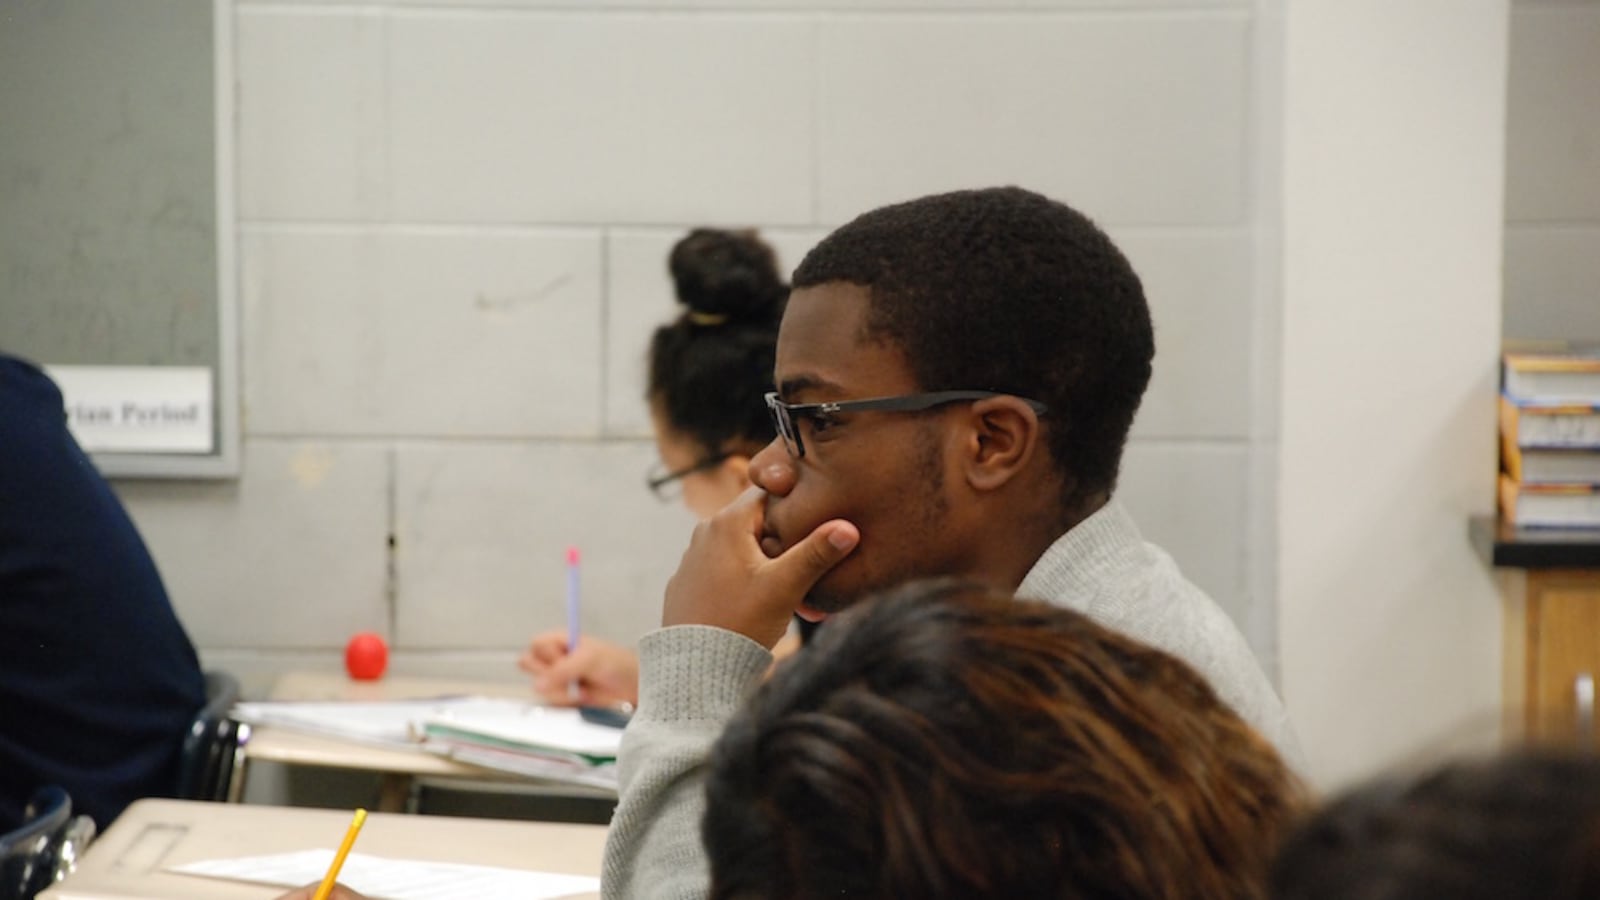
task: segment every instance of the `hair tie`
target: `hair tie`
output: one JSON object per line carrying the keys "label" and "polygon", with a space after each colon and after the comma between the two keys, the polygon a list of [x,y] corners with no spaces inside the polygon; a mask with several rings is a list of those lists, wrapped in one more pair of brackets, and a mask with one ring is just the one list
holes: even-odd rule
{"label": "hair tie", "polygon": [[708,313],[691,310],[685,314],[692,324],[703,326],[717,326],[725,323],[730,319],[727,314]]}

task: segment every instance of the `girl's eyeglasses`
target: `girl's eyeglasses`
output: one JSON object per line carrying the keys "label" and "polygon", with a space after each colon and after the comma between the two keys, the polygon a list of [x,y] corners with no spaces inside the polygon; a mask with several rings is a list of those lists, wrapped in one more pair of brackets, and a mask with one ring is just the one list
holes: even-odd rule
{"label": "girl's eyeglasses", "polygon": [[657,498],[663,501],[675,500],[681,495],[682,481],[687,476],[712,469],[727,460],[733,454],[725,452],[710,456],[682,469],[669,472],[660,461],[652,467],[647,476],[647,485]]}

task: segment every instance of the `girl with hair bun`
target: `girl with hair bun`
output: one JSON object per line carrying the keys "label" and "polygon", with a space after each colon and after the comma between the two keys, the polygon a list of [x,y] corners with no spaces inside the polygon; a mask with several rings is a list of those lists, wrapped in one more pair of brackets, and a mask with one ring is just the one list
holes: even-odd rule
{"label": "girl with hair bun", "polygon": [[699,519],[708,518],[748,487],[748,459],[773,439],[773,426],[762,396],[772,388],[776,338],[789,288],[779,274],[775,252],[753,231],[694,230],[675,245],[669,257],[669,268],[682,309],[679,317],[655,330],[649,346],[647,392],[661,464],[648,482],[657,495],[680,496]]}
{"label": "girl with hair bun", "polygon": [[[762,396],[772,388],[777,331],[789,289],[780,273],[775,253],[755,231],[697,228],[678,241],[669,253],[668,266],[680,308],[679,314],[655,330],[648,347],[646,392],[660,461],[646,478],[648,487],[661,501],[681,500],[699,519],[708,518],[748,488],[749,458],[774,439],[773,425]],[[585,636],[569,655],[564,630],[537,634],[519,660],[519,667],[533,676],[536,691],[552,705],[637,703],[638,661],[632,649]],[[575,699],[568,690],[572,682],[580,686]]]}

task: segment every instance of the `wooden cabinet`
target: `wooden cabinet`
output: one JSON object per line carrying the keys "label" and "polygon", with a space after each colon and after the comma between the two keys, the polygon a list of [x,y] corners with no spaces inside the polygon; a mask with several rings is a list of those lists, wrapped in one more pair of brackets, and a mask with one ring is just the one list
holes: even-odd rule
{"label": "wooden cabinet", "polygon": [[1515,529],[1491,519],[1473,521],[1472,536],[1481,556],[1498,570],[1505,606],[1503,696],[1507,737],[1562,742],[1573,741],[1600,747],[1596,716],[1596,689],[1600,682],[1600,532]]}
{"label": "wooden cabinet", "polygon": [[1505,682],[1504,700],[1510,717],[1511,733],[1549,739],[1575,738],[1592,741],[1595,735],[1595,687],[1600,675],[1600,570],[1532,570],[1507,580]]}

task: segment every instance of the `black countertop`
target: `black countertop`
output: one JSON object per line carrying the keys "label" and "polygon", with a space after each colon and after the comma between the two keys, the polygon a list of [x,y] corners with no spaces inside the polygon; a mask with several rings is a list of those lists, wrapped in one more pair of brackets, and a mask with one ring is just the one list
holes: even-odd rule
{"label": "black countertop", "polygon": [[1531,569],[1600,569],[1600,529],[1544,528],[1518,528],[1493,516],[1475,516],[1469,520],[1469,536],[1481,559],[1490,566]]}

